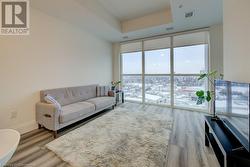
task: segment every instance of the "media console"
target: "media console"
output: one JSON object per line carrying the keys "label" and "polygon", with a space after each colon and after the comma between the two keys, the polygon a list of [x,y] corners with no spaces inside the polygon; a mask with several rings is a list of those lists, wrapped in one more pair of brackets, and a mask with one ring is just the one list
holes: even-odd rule
{"label": "media console", "polygon": [[221,167],[250,167],[250,154],[243,146],[239,141],[227,127],[223,122],[222,120],[212,120],[212,116],[205,116],[205,144],[208,148],[210,144],[211,145],[215,153]]}

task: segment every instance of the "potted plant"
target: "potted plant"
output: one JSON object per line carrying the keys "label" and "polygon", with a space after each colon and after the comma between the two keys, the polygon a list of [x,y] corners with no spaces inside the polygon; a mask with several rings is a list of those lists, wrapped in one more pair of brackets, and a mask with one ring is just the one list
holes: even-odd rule
{"label": "potted plant", "polygon": [[208,86],[207,90],[200,90],[196,91],[197,101],[197,105],[200,105],[206,102],[210,104],[210,106],[212,109],[212,117],[213,119],[217,119],[216,113],[212,107],[215,101],[215,89],[214,80],[218,78],[222,79],[223,77],[222,73],[221,75],[220,73],[219,76],[217,71],[213,71],[211,72],[199,74],[201,75],[198,78],[199,81],[206,80],[208,80]]}
{"label": "potted plant", "polygon": [[115,91],[117,86],[122,83],[120,82],[122,81],[112,81],[111,84],[112,85],[111,88],[112,91]]}

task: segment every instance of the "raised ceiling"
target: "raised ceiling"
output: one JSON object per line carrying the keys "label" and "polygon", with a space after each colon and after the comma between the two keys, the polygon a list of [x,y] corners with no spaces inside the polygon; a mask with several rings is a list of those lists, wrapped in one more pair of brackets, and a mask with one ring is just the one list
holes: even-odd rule
{"label": "raised ceiling", "polygon": [[98,0],[104,8],[116,18],[121,21],[123,21],[133,19],[147,15],[153,13],[167,9],[170,9],[170,0]]}
{"label": "raised ceiling", "polygon": [[[111,42],[116,42],[141,38],[187,30],[211,26],[217,24],[222,23],[223,14],[222,9],[222,0],[52,0],[31,0],[31,8],[35,8],[45,13],[64,20],[90,32],[102,38]],[[194,16],[190,18],[185,18],[185,12],[194,12]],[[129,37],[125,39],[124,37]]]}

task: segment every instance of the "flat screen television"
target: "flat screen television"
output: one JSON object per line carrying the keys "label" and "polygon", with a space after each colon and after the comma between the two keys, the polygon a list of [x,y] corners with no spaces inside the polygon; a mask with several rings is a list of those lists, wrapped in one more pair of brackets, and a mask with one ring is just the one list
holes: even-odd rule
{"label": "flat screen television", "polygon": [[249,120],[250,114],[250,84],[248,83],[241,83],[229,81],[221,80],[215,80],[215,99],[214,108],[216,113],[219,117],[227,126],[227,127],[231,127],[230,129],[231,131],[238,139],[248,152],[249,152],[250,143],[249,142],[250,135],[249,130],[250,124]]}

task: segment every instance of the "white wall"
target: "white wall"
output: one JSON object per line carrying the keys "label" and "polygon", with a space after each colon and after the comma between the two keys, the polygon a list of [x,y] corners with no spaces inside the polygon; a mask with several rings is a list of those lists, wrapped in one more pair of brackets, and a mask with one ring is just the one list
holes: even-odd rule
{"label": "white wall", "polygon": [[[112,79],[112,44],[103,40],[99,39],[85,31],[79,28],[42,13],[36,9],[31,9],[31,31],[29,36],[0,36],[0,124],[0,128],[14,128],[24,132],[36,128],[35,119],[35,104],[39,99],[39,91],[45,89],[92,84],[108,84]],[[17,118],[10,119],[16,115],[12,113],[17,111]]]}
{"label": "white wall", "polygon": [[223,71],[223,24],[217,24],[219,25],[214,25],[210,27],[210,69],[212,70],[216,70],[219,71],[217,72],[221,74],[225,73]]}
{"label": "white wall", "polygon": [[224,69],[225,79],[244,82],[250,82],[250,38],[250,0],[224,0],[224,57]]}

